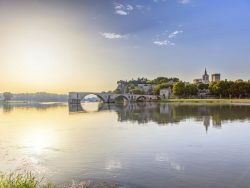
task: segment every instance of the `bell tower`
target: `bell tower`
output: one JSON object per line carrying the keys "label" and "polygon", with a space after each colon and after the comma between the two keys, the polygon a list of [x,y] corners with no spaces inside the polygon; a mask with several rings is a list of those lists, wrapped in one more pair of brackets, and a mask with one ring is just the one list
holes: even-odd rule
{"label": "bell tower", "polygon": [[209,75],[207,73],[206,67],[205,70],[204,74],[202,78],[202,82],[205,84],[209,84]]}

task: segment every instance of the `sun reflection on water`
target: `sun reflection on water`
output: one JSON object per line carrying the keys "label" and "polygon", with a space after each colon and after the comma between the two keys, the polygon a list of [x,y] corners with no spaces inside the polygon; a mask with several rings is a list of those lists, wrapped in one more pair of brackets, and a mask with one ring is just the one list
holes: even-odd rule
{"label": "sun reflection on water", "polygon": [[52,131],[44,129],[34,129],[36,130],[32,130],[28,131],[26,135],[25,136],[25,141],[24,145],[29,148],[30,152],[35,154],[40,155],[44,153],[47,148],[51,148],[54,144],[55,140],[55,136]]}

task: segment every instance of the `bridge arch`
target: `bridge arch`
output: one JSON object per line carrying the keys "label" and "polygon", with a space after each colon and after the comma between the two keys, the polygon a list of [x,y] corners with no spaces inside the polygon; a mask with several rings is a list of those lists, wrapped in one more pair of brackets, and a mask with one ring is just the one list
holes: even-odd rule
{"label": "bridge arch", "polygon": [[131,100],[126,96],[121,94],[122,95],[118,95],[113,99],[116,101],[120,99],[126,100],[127,102]]}
{"label": "bridge arch", "polygon": [[100,95],[95,93],[88,93],[84,95],[81,97],[81,102],[88,96],[92,95],[98,97],[96,98],[100,99],[100,101],[105,102],[107,101]]}
{"label": "bridge arch", "polygon": [[138,96],[140,97],[137,97],[136,101],[139,102],[146,102],[147,101],[147,97],[143,96]]}

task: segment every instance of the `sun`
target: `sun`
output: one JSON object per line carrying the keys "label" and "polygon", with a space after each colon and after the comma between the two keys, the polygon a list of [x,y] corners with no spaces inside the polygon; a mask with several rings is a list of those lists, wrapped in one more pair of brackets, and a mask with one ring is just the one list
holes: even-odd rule
{"label": "sun", "polygon": [[43,44],[34,44],[24,48],[22,51],[21,57],[22,65],[24,66],[23,68],[31,72],[34,72],[39,75],[44,73],[49,72],[50,69],[54,69],[54,63],[57,62],[55,50],[51,47],[47,45]]}

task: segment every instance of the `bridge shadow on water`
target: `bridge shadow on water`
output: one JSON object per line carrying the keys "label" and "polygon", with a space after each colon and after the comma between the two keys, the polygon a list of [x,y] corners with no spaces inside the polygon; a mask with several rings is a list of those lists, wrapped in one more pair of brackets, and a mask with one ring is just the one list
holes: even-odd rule
{"label": "bridge shadow on water", "polygon": [[[150,122],[154,122],[158,124],[158,125],[177,124],[188,119],[192,119],[193,121],[202,122],[207,130],[211,123],[215,127],[220,128],[223,123],[229,121],[250,121],[250,106],[246,105],[219,105],[209,104],[205,105],[197,104],[173,104],[155,103],[151,103],[137,103],[117,104],[113,104],[99,103],[98,108],[96,112],[108,111],[112,112],[116,112],[119,122],[130,122],[140,124],[144,124]],[[69,105],[69,112],[80,112],[89,113],[83,107],[82,105]]]}

